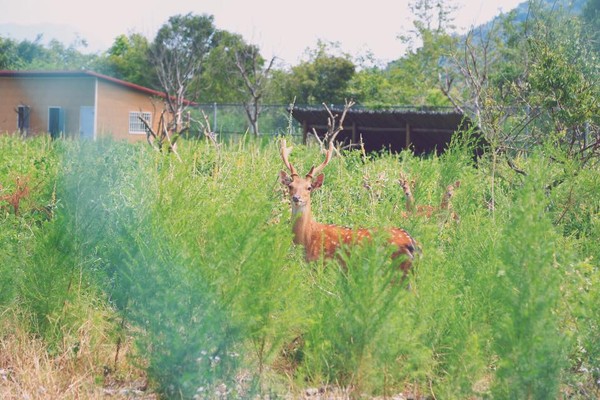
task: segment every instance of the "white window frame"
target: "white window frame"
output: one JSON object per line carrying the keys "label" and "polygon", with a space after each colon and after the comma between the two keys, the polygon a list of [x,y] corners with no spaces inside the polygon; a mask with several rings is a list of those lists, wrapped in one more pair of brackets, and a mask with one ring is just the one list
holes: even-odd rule
{"label": "white window frame", "polygon": [[146,130],[144,124],[140,121],[138,117],[140,116],[146,120],[151,127],[152,125],[152,115],[150,112],[136,111],[130,111],[129,114],[129,134],[141,134],[146,135]]}

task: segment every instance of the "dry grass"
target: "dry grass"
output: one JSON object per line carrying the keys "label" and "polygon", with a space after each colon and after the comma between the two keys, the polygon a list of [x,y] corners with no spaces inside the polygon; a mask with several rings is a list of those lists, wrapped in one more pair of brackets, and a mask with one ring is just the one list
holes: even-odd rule
{"label": "dry grass", "polygon": [[[33,336],[25,328],[21,318],[5,313],[0,318],[0,399],[104,399],[108,397],[118,399],[130,398],[153,399],[158,397],[146,391],[146,380],[142,371],[133,367],[128,360],[127,354],[131,354],[132,348],[130,341],[121,346],[119,357],[115,363],[116,344],[111,342],[105,334],[99,341],[91,321],[85,323],[76,331],[75,336],[64,340],[60,348],[52,352],[48,352],[48,345],[41,339]],[[77,343],[77,347],[73,347],[72,343]]]}

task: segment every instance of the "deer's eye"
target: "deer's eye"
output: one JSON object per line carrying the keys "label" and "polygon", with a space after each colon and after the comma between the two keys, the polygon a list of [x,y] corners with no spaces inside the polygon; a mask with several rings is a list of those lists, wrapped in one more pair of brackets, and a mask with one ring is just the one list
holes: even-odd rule
{"label": "deer's eye", "polygon": [[312,186],[308,186],[307,189],[309,191],[311,191],[313,187]]}

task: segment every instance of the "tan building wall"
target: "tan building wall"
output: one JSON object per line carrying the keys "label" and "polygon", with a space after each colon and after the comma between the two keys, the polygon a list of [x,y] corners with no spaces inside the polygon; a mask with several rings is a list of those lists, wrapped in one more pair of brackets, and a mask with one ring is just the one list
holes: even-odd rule
{"label": "tan building wall", "polygon": [[81,105],[94,106],[94,78],[78,77],[67,78],[59,77],[52,78],[38,77],[0,77],[0,132],[13,133],[17,131],[17,115],[16,110],[19,105],[25,105],[30,107],[30,122],[28,134],[34,135],[48,132],[49,114],[50,107],[61,107],[64,113],[65,131],[71,133],[79,133],[79,114]]}
{"label": "tan building wall", "polygon": [[97,136],[111,135],[116,138],[130,140],[128,141],[146,140],[146,135],[142,132],[129,133],[129,120],[130,112],[149,112],[152,116],[152,127],[156,131],[159,116],[156,115],[155,110],[154,103],[156,103],[156,109],[162,108],[162,103],[158,100],[153,98],[148,94],[124,87],[111,82],[98,80],[97,128]]}

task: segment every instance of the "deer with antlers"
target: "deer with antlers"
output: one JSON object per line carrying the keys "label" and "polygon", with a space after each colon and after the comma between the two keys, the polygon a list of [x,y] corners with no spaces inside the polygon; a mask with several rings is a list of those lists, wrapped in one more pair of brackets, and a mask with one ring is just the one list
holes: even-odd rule
{"label": "deer with antlers", "polygon": [[[331,159],[333,151],[333,145],[331,141],[325,155],[325,160],[317,167],[313,166],[305,176],[301,177],[289,160],[289,155],[293,147],[286,147],[286,140],[282,138],[280,151],[283,162],[289,171],[289,176],[283,169],[280,173],[280,182],[288,188],[292,208],[294,243],[304,245],[306,261],[317,261],[321,257],[330,258],[334,257],[339,248],[343,245],[353,245],[372,237],[373,230],[363,228],[355,229],[335,225],[318,223],[313,219],[311,211],[311,196],[312,192],[322,186],[324,178],[322,171]],[[406,274],[411,267],[414,254],[417,249],[417,244],[407,231],[401,228],[391,228],[386,231],[390,235],[388,241],[398,249],[393,254],[394,258],[403,257],[405,258],[400,265],[401,270]]]}
{"label": "deer with antlers", "polygon": [[[414,197],[412,193],[412,186],[414,186],[414,181],[409,181],[404,175],[398,181],[404,192],[406,199],[406,211],[402,214],[405,218],[411,215],[422,216],[429,218],[433,215],[441,211],[446,212],[450,211],[450,201],[454,194],[456,188],[460,187],[461,182],[458,180],[452,184],[448,185],[440,203],[439,207],[428,205],[415,205]],[[458,216],[453,212],[451,212],[452,219],[457,220]]]}

